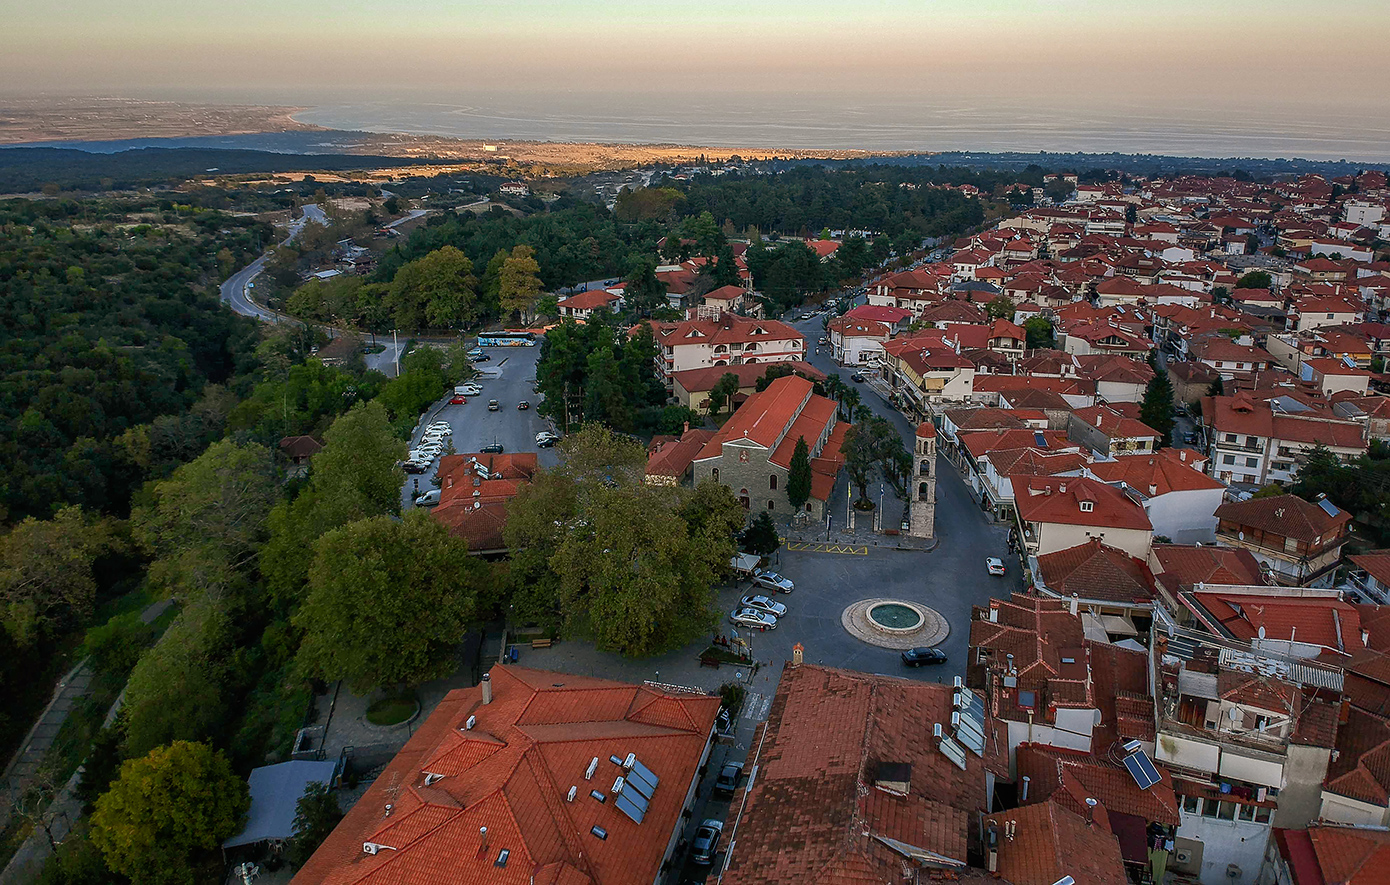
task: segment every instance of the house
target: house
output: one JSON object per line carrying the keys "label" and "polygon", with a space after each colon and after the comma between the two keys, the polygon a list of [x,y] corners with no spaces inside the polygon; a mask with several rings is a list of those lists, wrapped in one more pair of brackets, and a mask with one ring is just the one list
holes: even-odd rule
{"label": "house", "polygon": [[311,436],[302,435],[282,438],[279,443],[281,454],[290,462],[291,468],[289,472],[292,476],[300,476],[307,472],[311,458],[324,448],[322,444]]}
{"label": "house", "polygon": [[450,529],[450,533],[467,541],[469,554],[478,555],[501,553],[507,550],[503,535],[507,517],[507,504],[539,470],[536,453],[493,454],[471,453],[441,456],[436,473],[441,480],[439,504],[431,510],[431,517]]}
{"label": "house", "polygon": [[654,437],[648,448],[648,460],[645,472],[645,481],[650,484],[675,486],[683,483],[691,474],[694,459],[714,435],[715,431],[698,428],[692,429],[687,426],[679,437],[661,436]]}
{"label": "house", "polygon": [[995,778],[1007,772],[991,718],[968,689],[800,663],[799,645],[792,663],[783,670],[767,719],[751,738],[750,781],[744,794],[733,799],[740,811],[722,875],[722,885],[760,885],[789,882],[889,885],[938,879],[958,879],[967,873],[970,854],[981,850],[980,816],[990,809]]}
{"label": "house", "polygon": [[1005,319],[996,319],[990,326],[989,332],[988,349],[1016,360],[1023,356],[1026,348],[1026,332],[1021,326]]}
{"label": "house", "polygon": [[1055,885],[1063,880],[1081,885],[1128,885],[1120,844],[1103,809],[1088,809],[1085,817],[1054,802],[1041,802],[990,815],[985,822],[995,848],[991,865],[1001,879],[1017,885]]}
{"label": "house", "polygon": [[859,321],[881,323],[888,326],[894,335],[901,333],[907,330],[913,315],[911,311],[905,309],[871,304],[865,304],[853,308],[845,313],[842,317]]}
{"label": "house", "polygon": [[1035,589],[1042,595],[1064,600],[1075,600],[1093,616],[1111,616],[1127,620],[1118,633],[1137,635],[1132,625],[1136,616],[1147,620],[1156,592],[1154,577],[1144,561],[1126,552],[1102,543],[1098,538],[1076,546],[1037,557],[1033,577]]}
{"label": "house", "polygon": [[1341,550],[1349,538],[1351,516],[1325,499],[1313,504],[1291,493],[1222,504],[1215,513],[1218,519],[1217,538],[1219,543],[1248,550],[1278,583],[1293,586],[1330,586],[1341,557]]}
{"label": "house", "polygon": [[1074,410],[1068,424],[1068,435],[1070,439],[1103,457],[1134,453],[1150,453],[1156,451],[1163,435],[1134,418],[1130,418],[1107,406],[1100,405]]}
{"label": "house", "polygon": [[524,182],[512,181],[504,183],[498,187],[498,191],[502,194],[510,196],[523,197],[529,196],[530,192],[529,188]]}
{"label": "house", "polygon": [[1367,447],[1362,425],[1354,421],[1343,420],[1330,410],[1319,410],[1301,398],[1283,394],[1260,400],[1250,393],[1241,391],[1232,396],[1206,397],[1202,399],[1201,421],[1208,429],[1211,442],[1211,473],[1226,483],[1239,482],[1257,485],[1291,482],[1308,452],[1320,444],[1345,461],[1360,455]]}
{"label": "house", "polygon": [[660,882],[675,851],[713,742],[718,696],[678,693],[584,676],[498,665],[476,687],[450,691],[292,880],[297,885],[342,885],[365,882],[439,882],[508,885],[603,883],[607,885],[647,885]]}
{"label": "house", "polygon": [[918,417],[924,417],[934,404],[942,402],[965,402],[970,400],[977,369],[973,362],[959,353],[945,338],[926,335],[917,335],[909,338],[897,338],[883,343],[883,375],[890,388],[904,398]]}
{"label": "house", "polygon": [[776,379],[762,391],[754,393],[700,450],[693,463],[693,481],[697,484],[709,478],[730,488],[745,508],[770,511],[775,514],[792,514],[786,491],[791,462],[798,440],[804,439],[809,449],[812,472],[811,496],[804,507],[812,520],[820,520],[845,458],[840,449],[850,425],[837,420],[837,406],[831,399],[814,394],[812,381],[793,375]]}
{"label": "house", "polygon": [[656,357],[658,374],[669,387],[673,384],[673,374],[691,369],[805,360],[805,341],[800,332],[780,321],[754,319],[724,312],[717,320],[699,319],[673,323],[651,323],[659,351]]}
{"label": "house", "polygon": [[[1323,787],[1322,800],[1319,816],[1322,821],[1356,826],[1384,828],[1390,827],[1390,720],[1352,706],[1346,711],[1345,720],[1339,725],[1335,750]],[[1390,863],[1390,849],[1385,854],[1386,861]],[[1380,870],[1383,878],[1387,870]]]}
{"label": "house", "polygon": [[1262,348],[1251,345],[1241,345],[1222,334],[1214,334],[1192,341],[1189,346],[1189,352],[1200,363],[1214,370],[1226,382],[1236,381],[1251,382],[1261,373],[1268,370],[1271,362],[1271,354]]}
{"label": "house", "polygon": [[1322,358],[1306,359],[1299,369],[1302,380],[1313,382],[1323,394],[1330,397],[1334,393],[1348,392],[1360,396],[1367,395],[1372,372],[1350,365],[1342,359]]}
{"label": "house", "polygon": [[[724,375],[732,373],[738,380],[738,389],[734,396],[734,407],[739,406],[755,392],[758,381],[765,377],[772,367],[761,363],[745,363],[736,365],[721,365],[675,372],[671,377],[673,393],[679,404],[698,412],[708,411],[709,393]],[[826,374],[804,361],[774,364],[779,368],[789,368],[796,374],[814,381],[824,381]]]}
{"label": "house", "polygon": [[1208,885],[1235,881],[1256,882],[1274,826],[1298,828],[1317,818],[1338,728],[1340,670],[1311,660],[1292,666],[1279,655],[1250,648],[1249,644],[1166,623],[1154,632],[1154,683],[1157,721],[1156,761],[1172,768],[1174,790],[1180,802],[1180,822],[1168,869]]}
{"label": "house", "polygon": [[1275,829],[1275,849],[1270,852],[1269,867],[1278,885],[1326,885],[1333,882],[1342,885],[1378,885],[1384,878],[1384,872],[1390,865],[1390,833],[1335,824],[1311,826],[1306,830]]}
{"label": "house", "polygon": [[1160,601],[1184,625],[1195,623],[1188,594],[1207,587],[1241,586],[1259,586],[1267,583],[1257,560],[1248,550],[1201,544],[1189,545],[1154,543],[1148,563],[1155,577]]}
{"label": "house", "polygon": [[853,319],[843,316],[831,320],[826,327],[832,351],[832,359],[840,365],[857,366],[868,366],[881,364],[883,357],[883,344],[893,336],[891,327],[881,322]]}
{"label": "house", "polygon": [[1183,602],[1191,611],[1196,622],[1213,634],[1249,643],[1251,648],[1293,660],[1317,659],[1325,663],[1344,665],[1365,648],[1357,607],[1341,600],[1340,591],[1328,589],[1245,586],[1210,587],[1202,586],[1184,597]]}
{"label": "house", "polygon": [[626,306],[621,290],[599,288],[586,291],[568,297],[558,302],[560,317],[586,321],[596,310],[605,310],[615,313],[619,312]]}
{"label": "house", "polygon": [[1093,539],[1100,540],[1141,560],[1147,560],[1153,535],[1152,524],[1139,504],[1120,490],[1094,479],[1057,477],[1036,477],[1014,488],[1018,521],[1014,531],[1026,555],[1033,557],[1068,549]]}
{"label": "house", "polygon": [[1390,550],[1379,549],[1347,557],[1349,562],[1356,567],[1349,575],[1349,580],[1355,588],[1367,593],[1373,601],[1382,604],[1390,603]]}
{"label": "house", "polygon": [[1166,448],[1151,453],[1119,455],[1108,461],[1096,461],[1088,466],[1089,473],[1098,479],[1126,490],[1138,498],[1152,524],[1155,535],[1179,543],[1208,543],[1214,540],[1217,523],[1215,511],[1223,503],[1226,485],[1204,473],[1206,458],[1193,450]]}

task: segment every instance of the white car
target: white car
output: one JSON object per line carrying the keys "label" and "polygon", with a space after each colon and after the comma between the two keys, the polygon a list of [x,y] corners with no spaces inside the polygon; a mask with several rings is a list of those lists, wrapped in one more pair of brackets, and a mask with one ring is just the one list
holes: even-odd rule
{"label": "white car", "polygon": [[785,616],[787,609],[786,605],[777,602],[762,594],[752,594],[742,597],[741,602],[742,606],[771,614],[779,618]]}
{"label": "white car", "polygon": [[437,489],[430,489],[415,499],[415,506],[431,507],[440,504],[441,490]]}
{"label": "white car", "polygon": [[992,576],[1004,576],[1006,572],[1005,566],[1002,560],[996,557],[988,557],[986,561],[988,574]]}
{"label": "white car", "polygon": [[752,577],[752,583],[757,587],[774,592],[789,593],[795,591],[794,583],[788,579],[774,572],[761,570],[757,570]]}
{"label": "white car", "polygon": [[750,608],[738,608],[730,613],[730,622],[735,625],[763,631],[776,628],[777,624],[776,616]]}
{"label": "white car", "polygon": [[480,396],[482,391],[481,387],[475,384],[466,384],[455,387],[455,394],[465,396]]}

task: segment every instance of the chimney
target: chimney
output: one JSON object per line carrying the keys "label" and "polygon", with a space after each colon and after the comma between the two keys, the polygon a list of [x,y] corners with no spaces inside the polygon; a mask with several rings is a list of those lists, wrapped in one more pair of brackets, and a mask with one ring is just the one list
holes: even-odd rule
{"label": "chimney", "polygon": [[988,620],[992,622],[997,622],[1000,604],[998,599],[991,599],[990,602],[988,616]]}
{"label": "chimney", "polygon": [[484,826],[479,829],[481,842],[480,853],[486,850],[488,845],[488,828]]}
{"label": "chimney", "polygon": [[683,427],[682,436],[689,431],[689,421],[685,421],[683,423]]}
{"label": "chimney", "polygon": [[797,666],[803,663],[804,655],[804,646],[799,642],[794,645],[792,661],[793,666]]}
{"label": "chimney", "polygon": [[1069,608],[1070,614],[1074,616],[1078,615],[1079,605],[1078,593],[1073,592],[1070,597],[1069,602]]}
{"label": "chimney", "polygon": [[481,681],[482,693],[482,701],[485,706],[492,702],[492,688],[490,678],[490,674],[484,673]]}
{"label": "chimney", "polygon": [[1064,494],[1067,492],[1067,485],[1065,481],[1060,483],[1058,489],[1059,493]]}
{"label": "chimney", "polygon": [[1020,799],[1019,798],[1020,804],[1026,803],[1028,797],[1028,793],[1030,781],[1030,777],[1024,776],[1022,780]]}
{"label": "chimney", "polygon": [[1361,632],[1361,639],[1363,646],[1368,646],[1370,637],[1368,630],[1363,629]]}
{"label": "chimney", "polygon": [[1094,809],[1098,802],[1093,798],[1088,797],[1085,801],[1087,806],[1086,815],[1088,827],[1094,824]]}

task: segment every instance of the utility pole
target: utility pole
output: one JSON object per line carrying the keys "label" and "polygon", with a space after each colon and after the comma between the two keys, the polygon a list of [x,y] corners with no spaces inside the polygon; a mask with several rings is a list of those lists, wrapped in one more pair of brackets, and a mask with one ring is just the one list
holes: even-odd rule
{"label": "utility pole", "polygon": [[399,377],[399,370],[400,352],[397,337],[397,330],[393,329],[393,346],[395,366],[395,377]]}

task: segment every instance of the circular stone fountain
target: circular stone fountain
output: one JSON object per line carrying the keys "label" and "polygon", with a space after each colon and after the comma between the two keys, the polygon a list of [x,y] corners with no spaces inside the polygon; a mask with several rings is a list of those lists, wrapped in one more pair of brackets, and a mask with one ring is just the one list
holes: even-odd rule
{"label": "circular stone fountain", "polygon": [[933,609],[914,603],[894,599],[874,598],[859,601],[847,607],[842,613],[842,626],[857,639],[876,646],[900,650],[915,647],[937,645],[949,635],[949,626],[945,618]]}

